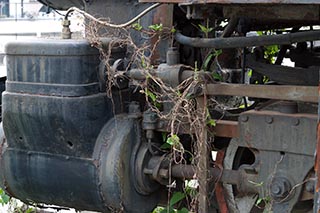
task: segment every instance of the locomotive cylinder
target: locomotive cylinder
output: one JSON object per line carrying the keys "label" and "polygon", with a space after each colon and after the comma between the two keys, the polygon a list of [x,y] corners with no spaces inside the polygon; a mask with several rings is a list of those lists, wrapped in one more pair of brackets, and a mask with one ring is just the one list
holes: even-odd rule
{"label": "locomotive cylinder", "polygon": [[[91,47],[86,41],[68,40],[40,40],[28,42],[17,42],[8,44],[6,48],[8,76],[6,86],[6,90],[3,94],[2,101],[3,124],[0,165],[0,184],[9,194],[20,199],[25,202],[40,203],[46,203],[81,209],[107,212],[111,209],[130,209],[135,202],[139,206],[139,200],[147,199],[136,194],[130,183],[130,169],[131,155],[126,151],[138,141],[132,132],[136,124],[134,119],[122,119],[114,118],[111,102],[99,88],[98,68],[100,63],[98,50]],[[147,212],[154,207],[156,201],[152,201],[150,206],[139,208],[139,212]],[[116,128],[116,119],[120,125],[124,130]],[[135,138],[133,143],[131,138]]]}

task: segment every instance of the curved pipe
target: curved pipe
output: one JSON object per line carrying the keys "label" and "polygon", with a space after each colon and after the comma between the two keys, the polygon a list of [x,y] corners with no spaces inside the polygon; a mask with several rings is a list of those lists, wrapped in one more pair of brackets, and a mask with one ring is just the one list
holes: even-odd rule
{"label": "curved pipe", "polygon": [[281,45],[290,44],[298,42],[309,41],[320,40],[320,30],[315,31],[301,32],[286,34],[274,35],[264,36],[244,37],[214,38],[196,38],[188,37],[178,32],[176,33],[175,38],[179,43],[187,46],[203,48],[214,48],[218,49],[235,48],[251,47],[256,46]]}
{"label": "curved pipe", "polygon": [[100,24],[107,27],[116,28],[122,28],[127,27],[131,25],[137,21],[142,17],[152,10],[160,6],[162,4],[160,3],[156,3],[147,8],[136,16],[127,22],[122,24],[112,24],[108,22],[100,20],[101,19],[96,18],[90,14],[76,7],[73,7],[69,8],[66,14],[64,19],[67,20],[70,13],[74,11],[75,11],[83,15],[87,18]]}

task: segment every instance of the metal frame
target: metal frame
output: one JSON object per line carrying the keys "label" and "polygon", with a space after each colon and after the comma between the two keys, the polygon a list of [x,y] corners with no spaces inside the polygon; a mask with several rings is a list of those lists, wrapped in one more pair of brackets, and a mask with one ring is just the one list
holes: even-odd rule
{"label": "metal frame", "polygon": [[196,4],[206,4],[210,3],[219,4],[266,4],[270,5],[279,4],[320,4],[320,2],[317,0],[141,0],[138,2],[152,2],[171,3],[177,3]]}

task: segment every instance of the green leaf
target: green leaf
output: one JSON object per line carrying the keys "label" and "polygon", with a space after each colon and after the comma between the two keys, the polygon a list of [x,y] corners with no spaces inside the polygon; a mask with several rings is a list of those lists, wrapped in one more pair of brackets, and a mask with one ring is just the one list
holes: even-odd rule
{"label": "green leaf", "polygon": [[256,205],[259,205],[263,200],[263,198],[259,198],[256,202]]}
{"label": "green leaf", "polygon": [[183,209],[177,210],[177,213],[189,213],[189,210],[185,208],[181,208]]}
{"label": "green leaf", "polygon": [[202,32],[206,32],[207,29],[204,25],[198,24],[199,27]]}
{"label": "green leaf", "polygon": [[161,22],[160,24],[156,24],[148,26],[148,28],[154,31],[162,31],[163,30],[163,26]]}
{"label": "green leaf", "polygon": [[217,72],[213,72],[212,75],[215,80],[223,81],[221,80],[223,80],[222,76],[218,73]]}
{"label": "green leaf", "polygon": [[138,31],[141,31],[143,29],[142,25],[139,25],[141,24],[137,22],[133,24],[132,23],[132,28]]}
{"label": "green leaf", "polygon": [[203,64],[202,69],[206,71],[210,68],[208,67],[210,62],[215,55],[213,54],[215,53],[210,53],[206,58]]}
{"label": "green leaf", "polygon": [[26,213],[34,213],[36,211],[32,208],[28,208],[25,212]]}
{"label": "green leaf", "polygon": [[175,134],[171,135],[173,136],[168,137],[166,143],[172,146],[174,146],[180,144],[180,138]]}
{"label": "green leaf", "polygon": [[216,126],[216,121],[213,119],[209,119],[207,122],[208,125],[213,127]]}
{"label": "green leaf", "polygon": [[169,149],[173,146],[169,145],[171,144],[165,143],[161,145],[160,148],[163,149]]}
{"label": "green leaf", "polygon": [[198,24],[199,27],[202,32],[207,34],[208,33],[213,31],[213,28],[204,26],[205,25]]}
{"label": "green leaf", "polygon": [[152,102],[156,102],[157,98],[156,95],[147,89],[145,89],[145,92],[147,95],[152,101]]}
{"label": "green leaf", "polygon": [[165,210],[167,210],[163,207],[157,207],[151,212],[154,213],[162,213],[164,209]]}
{"label": "green leaf", "polygon": [[218,56],[222,54],[222,50],[220,49],[216,50],[214,52],[215,57],[216,56]]}
{"label": "green leaf", "polygon": [[9,196],[5,194],[4,190],[0,188],[0,203],[3,205],[8,204],[10,200],[10,197]]}
{"label": "green leaf", "polygon": [[252,184],[256,187],[260,187],[264,185],[264,182],[262,181],[258,183],[250,180],[247,181]]}
{"label": "green leaf", "polygon": [[168,134],[166,132],[162,132],[162,140],[165,144],[167,137]]}
{"label": "green leaf", "polygon": [[180,201],[185,198],[186,195],[184,193],[180,192],[175,192],[171,198],[170,201],[169,205],[172,207],[174,205]]}
{"label": "green leaf", "polygon": [[264,35],[263,31],[257,31],[257,34],[260,36]]}

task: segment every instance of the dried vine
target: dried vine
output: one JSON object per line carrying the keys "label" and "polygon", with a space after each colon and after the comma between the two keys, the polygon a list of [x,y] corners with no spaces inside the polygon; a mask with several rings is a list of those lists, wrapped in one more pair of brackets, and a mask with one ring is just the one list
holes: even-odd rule
{"label": "dried vine", "polygon": [[[187,79],[177,86],[173,87],[167,84],[157,76],[155,76],[153,71],[155,67],[151,63],[151,59],[159,43],[163,39],[172,39],[173,29],[168,29],[159,24],[148,29],[144,29],[138,24],[129,27],[117,28],[111,28],[101,24],[94,20],[88,22],[86,34],[91,44],[100,50],[101,55],[101,59],[104,63],[106,76],[106,90],[108,97],[112,97],[111,88],[117,84],[116,78],[128,78],[125,74],[130,68],[135,67],[143,71],[146,80],[138,81],[133,81],[130,83],[136,85],[145,96],[148,108],[157,114],[160,119],[168,121],[170,128],[170,132],[167,137],[167,141],[171,146],[169,155],[173,164],[184,164],[188,161],[184,158],[187,151],[192,157],[191,163],[196,166],[197,170],[194,179],[198,179],[199,177],[207,172],[207,168],[204,168],[199,165],[202,146],[206,146],[206,150],[211,150],[208,140],[203,131],[206,131],[207,125],[215,125],[214,121],[210,116],[208,104],[213,105],[219,105],[216,101],[207,99],[204,93],[204,102],[200,108],[196,98],[204,91],[208,78],[195,68],[193,76]],[[125,47],[129,56],[124,71],[117,71],[110,62],[112,54],[112,49],[121,47]],[[186,150],[178,135],[181,129],[187,127],[187,131],[194,141],[193,150]],[[150,43],[146,42],[141,45],[137,45],[131,37],[132,28],[140,32],[142,37],[148,36],[149,40],[156,38],[156,42]],[[189,208],[192,212],[196,212],[198,207],[198,195],[188,199]],[[161,106],[171,104],[171,110],[162,111]],[[103,37],[111,38],[106,47],[102,39]]]}

